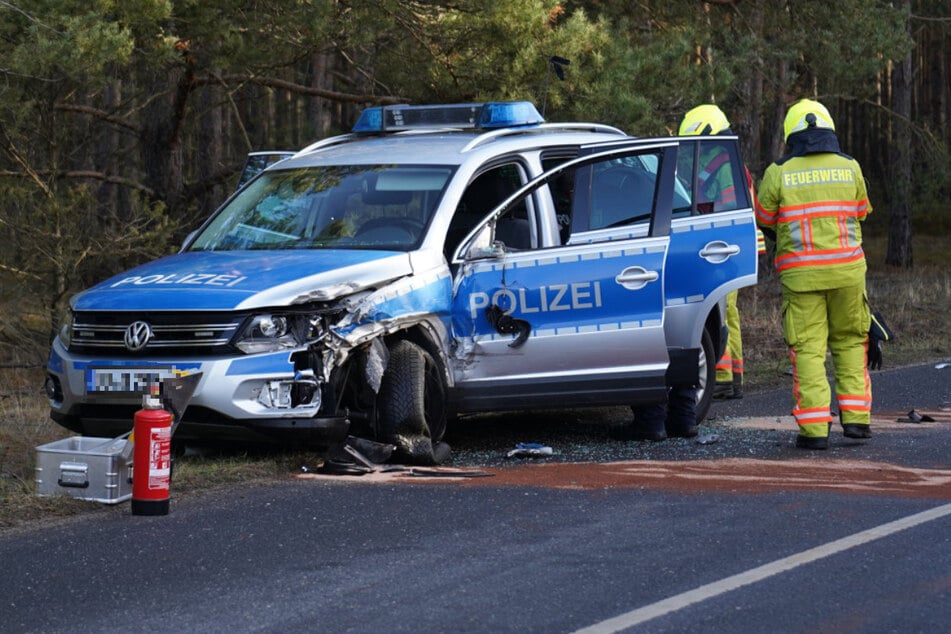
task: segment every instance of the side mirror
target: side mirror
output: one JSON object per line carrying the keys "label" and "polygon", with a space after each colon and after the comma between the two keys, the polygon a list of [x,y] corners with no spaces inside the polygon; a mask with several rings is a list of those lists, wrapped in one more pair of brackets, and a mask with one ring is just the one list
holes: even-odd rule
{"label": "side mirror", "polygon": [[467,245],[464,256],[465,260],[492,259],[504,257],[505,252],[504,246],[499,242],[492,240],[495,232],[495,220],[492,220],[481,227]]}

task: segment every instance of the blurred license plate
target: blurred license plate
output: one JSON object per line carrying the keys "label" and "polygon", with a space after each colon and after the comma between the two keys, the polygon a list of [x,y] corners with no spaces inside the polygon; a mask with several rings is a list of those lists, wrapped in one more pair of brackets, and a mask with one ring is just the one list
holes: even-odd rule
{"label": "blurred license plate", "polygon": [[162,380],[176,376],[175,369],[171,366],[154,366],[145,368],[125,367],[88,368],[86,374],[86,392],[92,394],[122,396],[148,394],[152,388],[159,386]]}

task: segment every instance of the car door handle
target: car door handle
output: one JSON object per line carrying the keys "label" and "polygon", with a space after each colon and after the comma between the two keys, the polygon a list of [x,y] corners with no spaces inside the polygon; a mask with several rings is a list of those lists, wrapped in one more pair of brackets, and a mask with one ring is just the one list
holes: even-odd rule
{"label": "car door handle", "polygon": [[657,271],[651,271],[639,266],[635,266],[624,269],[615,279],[618,284],[629,290],[637,290],[658,279],[659,275]]}
{"label": "car door handle", "polygon": [[739,253],[741,249],[738,245],[729,244],[720,240],[707,243],[699,253],[701,257],[712,263],[720,263],[725,261],[730,257]]}

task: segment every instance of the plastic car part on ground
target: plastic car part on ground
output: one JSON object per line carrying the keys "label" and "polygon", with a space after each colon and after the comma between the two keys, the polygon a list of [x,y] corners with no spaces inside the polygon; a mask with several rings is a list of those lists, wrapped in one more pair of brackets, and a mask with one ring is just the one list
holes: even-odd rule
{"label": "plastic car part on ground", "polygon": [[897,419],[897,422],[909,422],[919,424],[923,422],[935,422],[935,419],[929,415],[920,413],[913,409],[908,412],[907,417]]}
{"label": "plastic car part on ground", "polygon": [[[483,471],[438,467],[413,467],[396,464],[380,464],[391,458],[395,449],[394,445],[385,444],[350,435],[344,442],[329,449],[322,464],[313,472],[324,475],[347,476],[359,476],[375,473],[398,473],[409,476],[426,477],[485,477],[493,475]],[[449,446],[441,441],[438,445],[448,454]],[[313,471],[305,466],[301,470],[307,474]]]}
{"label": "plastic car part on ground", "polygon": [[515,448],[506,454],[507,458],[520,457],[547,457],[553,455],[553,448],[537,443],[518,443]]}

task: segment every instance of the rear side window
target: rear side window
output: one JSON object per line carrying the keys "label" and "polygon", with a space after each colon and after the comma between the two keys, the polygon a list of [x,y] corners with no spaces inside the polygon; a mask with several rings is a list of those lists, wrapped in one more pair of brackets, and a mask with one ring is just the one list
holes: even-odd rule
{"label": "rear side window", "polygon": [[674,216],[705,214],[737,210],[750,206],[748,181],[737,154],[735,141],[702,140],[698,141],[682,141],[679,149],[677,174],[678,188],[684,196],[675,196]]}

